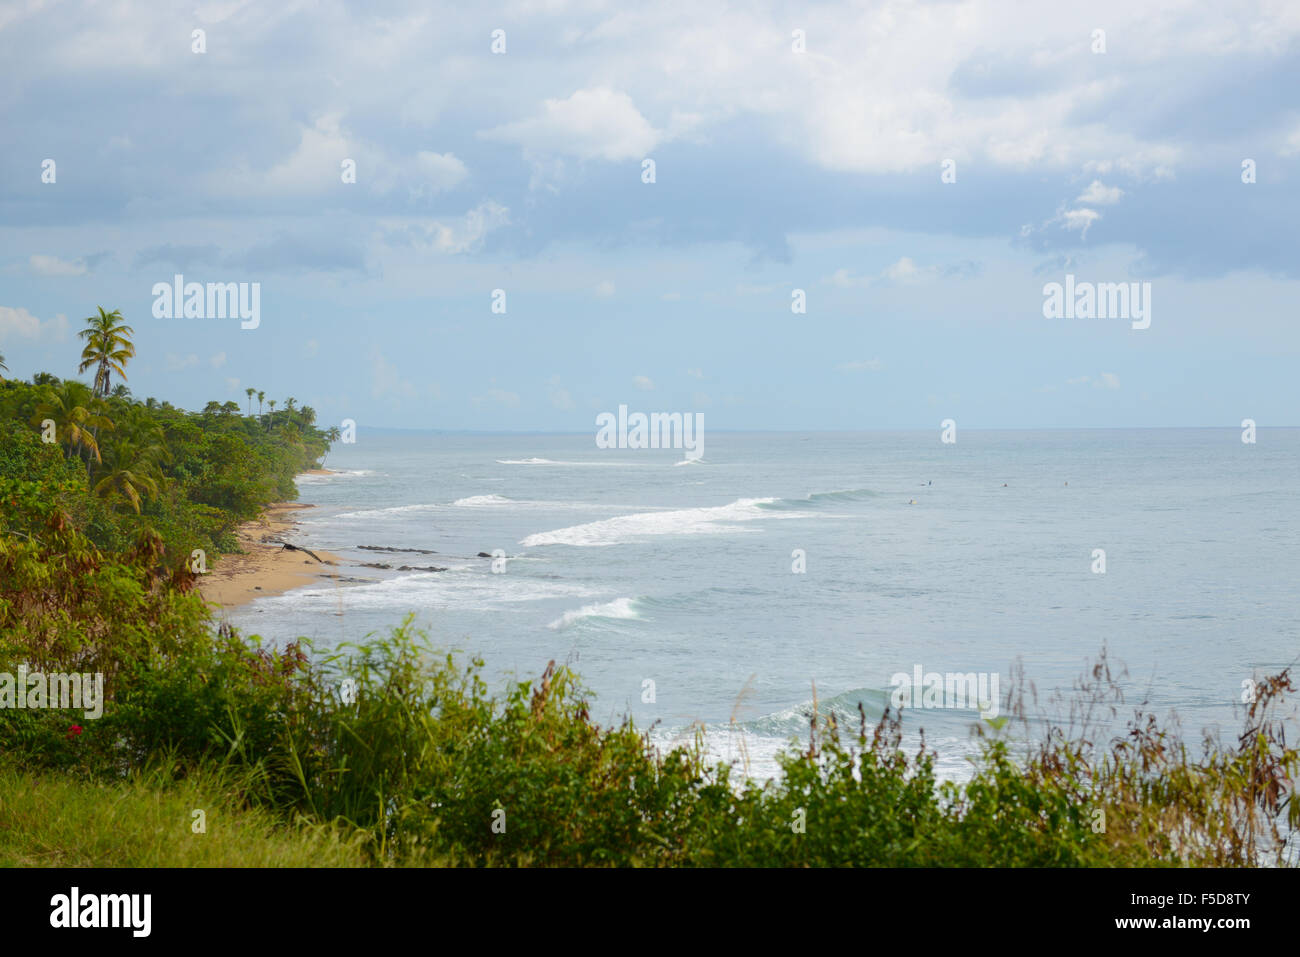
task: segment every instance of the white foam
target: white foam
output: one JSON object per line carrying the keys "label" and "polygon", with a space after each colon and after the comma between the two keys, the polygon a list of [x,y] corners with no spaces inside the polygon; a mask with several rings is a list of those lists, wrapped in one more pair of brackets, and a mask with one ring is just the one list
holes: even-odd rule
{"label": "white foam", "polygon": [[344,610],[407,608],[412,609],[447,607],[484,610],[526,602],[561,599],[583,599],[597,597],[601,592],[584,586],[551,580],[489,573],[486,562],[453,566],[444,572],[414,573],[366,584],[326,582],[258,600],[268,607],[278,605],[305,610],[335,610],[340,604]]}
{"label": "white foam", "polygon": [[548,625],[551,630],[561,630],[577,622],[588,618],[639,619],[640,615],[634,607],[635,599],[623,597],[606,603],[585,605],[578,609],[565,612],[562,616]]}
{"label": "white foam", "polygon": [[498,464],[513,465],[559,466],[574,467],[634,467],[648,463],[642,462],[620,461],[559,461],[542,458],[529,458],[527,459],[505,460],[496,460]]}
{"label": "white foam", "polygon": [[458,499],[452,503],[453,506],[470,507],[475,507],[516,504],[513,500],[499,495],[491,494],[479,495]]}
{"label": "white foam", "polygon": [[527,536],[519,543],[526,547],[560,544],[583,547],[621,544],[649,537],[663,535],[717,534],[742,530],[728,522],[743,522],[761,519],[803,517],[803,513],[788,511],[773,511],[760,507],[777,501],[772,498],[741,499],[724,506],[694,508],[619,516],[614,518]]}
{"label": "white foam", "polygon": [[342,513],[334,517],[341,519],[365,519],[380,518],[386,516],[414,512],[433,511],[443,507],[435,504],[414,504],[377,509],[372,509]]}

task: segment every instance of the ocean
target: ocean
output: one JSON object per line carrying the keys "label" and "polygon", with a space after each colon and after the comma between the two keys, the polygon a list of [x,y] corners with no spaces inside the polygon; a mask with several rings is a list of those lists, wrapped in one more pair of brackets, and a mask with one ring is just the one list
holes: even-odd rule
{"label": "ocean", "polygon": [[[1190,742],[1210,727],[1231,741],[1240,725],[1244,681],[1293,665],[1300,653],[1297,501],[1300,429],[1260,429],[1255,444],[1244,444],[1239,429],[961,431],[955,444],[943,444],[937,429],[925,432],[829,433],[708,433],[704,459],[684,464],[681,451],[600,449],[589,434],[463,434],[365,431],[332,452],[325,464],[339,475],[301,477],[298,544],[332,550],[348,561],[339,574],[354,581],[311,586],[257,600],[227,615],[242,630],[279,643],[306,635],[322,650],[388,629],[412,612],[437,646],[483,657],[490,682],[537,677],[550,659],[573,666],[595,697],[592,715],[607,723],[628,714],[665,746],[703,727],[710,752],[764,778],[776,772],[775,755],[794,738],[806,739],[812,700],[853,720],[860,702],[873,722],[890,700],[900,673],[996,675],[1004,696],[1017,663],[1041,700],[1068,689],[1104,647],[1113,666],[1125,666],[1125,707],[1144,700],[1159,714],[1176,714]],[[950,699],[904,713],[911,742],[922,728],[943,777],[963,777],[981,704]],[[379,552],[361,546],[434,552]],[[505,563],[481,557],[500,549]],[[396,571],[402,565],[445,571]]]}

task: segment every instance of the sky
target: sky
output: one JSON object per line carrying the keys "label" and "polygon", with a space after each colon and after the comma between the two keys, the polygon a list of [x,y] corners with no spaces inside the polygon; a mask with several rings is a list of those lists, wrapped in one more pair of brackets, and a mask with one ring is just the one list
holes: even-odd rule
{"label": "sky", "polygon": [[[209,2],[186,4],[7,0],[0,8],[0,347],[11,376],[75,375],[82,321],[100,306],[120,309],[136,334],[129,388],[189,408],[245,398],[249,387],[317,409],[318,422],[423,429],[587,431],[602,411],[701,412],[707,428],[795,430],[935,428],[950,417],[964,429],[1300,425],[1297,225],[1300,201],[1300,5],[1294,2],[1032,3],[990,2],[778,3],[660,2]],[[156,314],[155,285],[185,282],[259,284],[261,321]],[[1150,299],[1147,329],[1123,317],[1045,317],[1045,285],[1132,283]]]}

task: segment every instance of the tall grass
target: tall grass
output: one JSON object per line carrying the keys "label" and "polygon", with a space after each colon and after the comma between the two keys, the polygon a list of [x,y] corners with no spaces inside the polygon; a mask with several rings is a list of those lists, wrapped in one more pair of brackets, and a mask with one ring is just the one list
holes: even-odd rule
{"label": "tall grass", "polygon": [[[303,820],[338,842],[340,861],[355,852],[373,865],[578,866],[1239,866],[1296,864],[1295,750],[1286,744],[1282,709],[1292,681],[1286,672],[1260,683],[1240,738],[1226,746],[1208,737],[1194,755],[1172,725],[1141,704],[1120,724],[1122,696],[1104,654],[1053,716],[1045,719],[1024,680],[1012,683],[1003,717],[980,727],[969,781],[938,781],[933,751],[903,746],[903,717],[889,711],[872,724],[860,707],[857,728],[842,728],[834,715],[810,711],[808,737],[780,756],[781,776],[763,783],[733,777],[732,767],[705,761],[702,737],[663,752],[628,721],[604,727],[592,720],[588,695],[575,674],[553,664],[536,680],[515,682],[493,695],[482,678],[482,662],[435,652],[409,620],[390,634],[319,657],[294,644],[273,653],[225,629],[202,647],[192,644],[120,663],[118,685],[103,717],[69,740],[56,713],[0,713],[0,742],[34,769],[113,783],[160,764],[174,787],[219,785],[228,805],[285,840],[303,840]],[[91,831],[111,829],[113,818],[86,813]],[[112,845],[83,844],[76,853],[115,855]]]}

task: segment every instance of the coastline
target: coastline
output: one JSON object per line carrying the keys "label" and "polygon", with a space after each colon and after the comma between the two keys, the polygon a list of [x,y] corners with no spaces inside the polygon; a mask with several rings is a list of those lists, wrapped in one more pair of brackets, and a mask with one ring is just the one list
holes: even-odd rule
{"label": "coastline", "polygon": [[[338,575],[338,566],[344,561],[334,553],[318,549],[311,549],[324,563],[319,563],[302,551],[285,549],[276,541],[290,541],[298,523],[293,517],[295,513],[316,506],[294,502],[282,502],[269,504],[258,518],[239,526],[235,533],[242,552],[222,555],[219,561],[199,582],[199,591],[208,604],[218,609],[227,610],[244,606],[257,598],[281,594]],[[312,469],[299,474],[310,475],[336,474],[329,469]]]}

